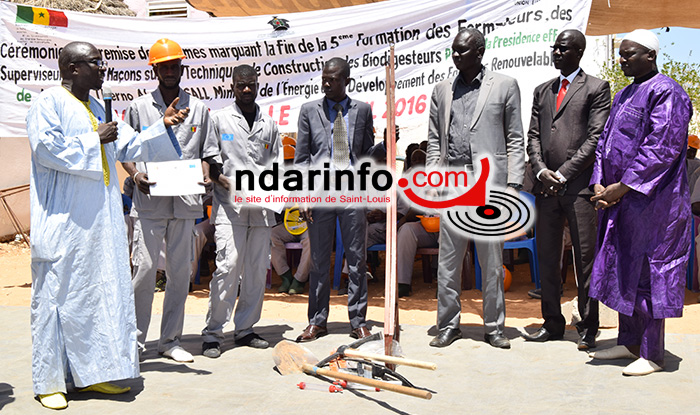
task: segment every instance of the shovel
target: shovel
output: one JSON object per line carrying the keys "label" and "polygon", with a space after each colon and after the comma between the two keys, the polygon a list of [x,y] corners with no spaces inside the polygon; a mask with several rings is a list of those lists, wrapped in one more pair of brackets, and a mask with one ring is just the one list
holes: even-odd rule
{"label": "shovel", "polygon": [[348,381],[384,390],[400,393],[411,396],[426,399],[431,399],[432,394],[427,391],[386,382],[322,368],[316,366],[319,360],[305,347],[286,340],[278,343],[275,347],[273,353],[275,364],[281,374],[284,375],[303,372],[308,374],[325,376]]}

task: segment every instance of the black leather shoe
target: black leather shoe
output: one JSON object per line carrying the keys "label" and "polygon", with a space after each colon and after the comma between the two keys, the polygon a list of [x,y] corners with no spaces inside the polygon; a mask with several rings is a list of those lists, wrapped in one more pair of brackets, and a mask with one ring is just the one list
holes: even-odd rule
{"label": "black leather shoe", "polygon": [[456,340],[462,338],[461,330],[449,328],[445,328],[440,331],[430,342],[430,346],[435,347],[446,347],[453,343]]}
{"label": "black leather shoe", "polygon": [[501,334],[485,334],[484,338],[487,343],[494,347],[504,349],[510,349],[511,346],[509,341],[506,337]]}
{"label": "black leather shoe", "polygon": [[536,289],[529,290],[527,294],[532,298],[535,299],[541,299],[541,289],[536,288]]}
{"label": "black leather shoe", "polygon": [[258,349],[265,349],[269,347],[269,342],[261,337],[255,333],[250,333],[242,338],[235,340],[235,344],[239,346],[247,346]]}
{"label": "black leather shoe", "polygon": [[[541,288],[537,288],[528,291],[528,296],[534,299],[541,299],[542,295]],[[560,295],[563,295],[563,285],[560,290]]]}
{"label": "black leather shoe", "polygon": [[207,357],[212,358],[217,358],[221,356],[220,344],[217,342],[203,342],[202,347],[202,354]]}
{"label": "black leather shoe", "polygon": [[398,286],[398,296],[399,298],[406,297],[410,296],[411,290],[411,286],[412,285],[408,284],[399,283]]}
{"label": "black leather shoe", "polygon": [[595,337],[589,338],[591,337],[586,336],[579,338],[578,344],[577,346],[578,350],[587,351],[587,350],[596,348],[596,342]]}
{"label": "black leather shoe", "polygon": [[540,329],[531,335],[525,334],[521,337],[524,337],[526,341],[545,342],[551,340],[559,340],[563,339],[563,334],[556,335],[550,332],[546,328],[542,327]]}

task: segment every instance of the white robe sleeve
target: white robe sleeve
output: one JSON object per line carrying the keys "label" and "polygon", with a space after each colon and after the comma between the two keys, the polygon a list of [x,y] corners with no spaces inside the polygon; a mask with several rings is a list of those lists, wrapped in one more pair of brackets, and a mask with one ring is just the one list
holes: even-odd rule
{"label": "white robe sleeve", "polygon": [[118,139],[115,143],[117,147],[117,159],[121,161],[164,161],[179,160],[181,152],[178,142],[171,129],[166,127],[162,119],[138,134],[131,126],[124,122],[119,121],[118,126]]}

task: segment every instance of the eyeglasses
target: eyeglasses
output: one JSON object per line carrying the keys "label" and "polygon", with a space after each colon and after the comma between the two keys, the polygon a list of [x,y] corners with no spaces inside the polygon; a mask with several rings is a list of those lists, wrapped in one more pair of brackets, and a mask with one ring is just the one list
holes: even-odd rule
{"label": "eyeglasses", "polygon": [[459,51],[455,49],[452,49],[452,56],[456,58],[460,57],[467,54],[469,51],[469,49],[465,50]]}
{"label": "eyeglasses", "polygon": [[92,64],[98,67],[108,67],[107,62],[101,59],[94,59],[90,60],[82,60],[71,62],[75,64],[80,63],[87,63]]}
{"label": "eyeglasses", "polygon": [[558,50],[562,53],[564,53],[569,50],[573,48],[569,46],[557,45],[556,44],[552,46],[549,47],[552,49],[552,52]]}

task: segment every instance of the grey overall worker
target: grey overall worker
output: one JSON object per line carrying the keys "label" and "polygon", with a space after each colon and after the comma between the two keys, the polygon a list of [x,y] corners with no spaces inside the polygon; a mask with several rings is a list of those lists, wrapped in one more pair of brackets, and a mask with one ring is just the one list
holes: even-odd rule
{"label": "grey overall worker", "polygon": [[[211,280],[209,307],[206,318],[206,326],[202,332],[203,339],[202,354],[213,359],[219,357],[224,339],[223,329],[230,320],[236,305],[234,320],[235,325],[234,340],[237,345],[264,349],[270,344],[254,332],[253,325],[259,321],[261,315],[267,270],[270,264],[270,244],[271,228],[277,223],[273,210],[245,202],[248,181],[244,179],[242,191],[238,192],[232,178],[237,171],[250,171],[256,176],[276,163],[284,171],[284,161],[281,141],[276,123],[255,104],[259,84],[256,70],[248,65],[239,65],[233,71],[234,103],[212,114],[219,141],[224,174],[219,174],[218,166],[211,174],[215,182],[212,215],[217,249],[216,268]],[[244,202],[233,199],[240,196]]]}
{"label": "grey overall worker", "polygon": [[[192,355],[180,346],[184,320],[184,308],[189,288],[193,251],[194,221],[202,217],[202,197],[198,194],[179,196],[151,196],[148,172],[144,163],[122,163],[123,167],[132,177],[139,191],[134,192],[131,216],[135,218],[132,259],[133,267],[133,280],[139,349],[144,352],[147,332],[150,322],[158,259],[164,239],[166,243],[166,275],[168,279],[166,286],[158,352],[164,356],[179,362],[193,362]],[[182,150],[182,160],[203,159],[202,164],[205,183],[210,183],[208,177],[209,165],[206,159],[218,155],[218,148],[208,108],[204,104],[181,89],[179,83],[183,72],[181,61],[185,56],[180,46],[171,40],[161,39],[152,46],[149,53],[149,61],[159,82],[157,89],[134,100],[126,112],[125,121],[138,131],[145,130],[162,117],[163,112],[174,99],[179,97],[178,108],[189,107],[191,111],[187,121],[173,129]]]}

